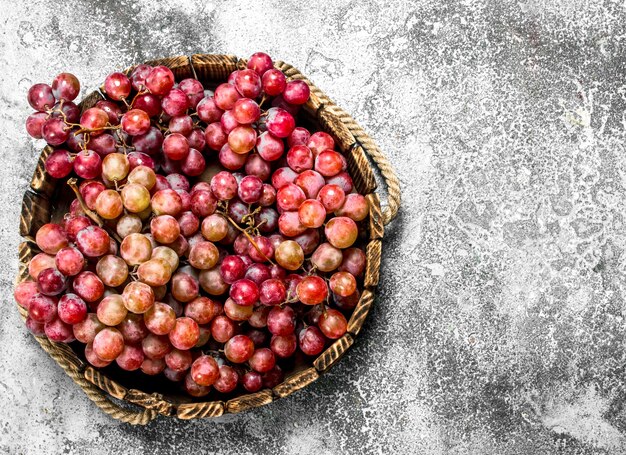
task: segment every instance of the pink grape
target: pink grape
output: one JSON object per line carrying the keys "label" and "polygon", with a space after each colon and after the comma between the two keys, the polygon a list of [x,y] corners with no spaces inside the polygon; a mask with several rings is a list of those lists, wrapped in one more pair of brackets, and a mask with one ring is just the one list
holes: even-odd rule
{"label": "pink grape", "polygon": [[103,296],[104,292],[104,284],[97,275],[89,271],[83,271],[75,277],[72,283],[72,287],[75,293],[88,303],[95,302]]}
{"label": "pink grape", "polygon": [[172,88],[175,82],[174,75],[170,69],[164,66],[158,66],[153,68],[145,78],[145,87],[154,95],[162,96],[168,93]]}
{"label": "pink grape", "polygon": [[275,136],[279,138],[287,138],[295,128],[295,121],[292,115],[283,109],[274,107],[267,111],[266,123],[268,131]]}
{"label": "pink grape", "polygon": [[309,87],[307,83],[301,80],[294,80],[287,83],[282,94],[285,101],[291,104],[300,105],[306,103],[308,100],[310,95],[310,91]]}
{"label": "pink grape", "polygon": [[273,68],[273,63],[271,58],[268,54],[261,52],[255,52],[249,59],[247,64],[247,68],[255,71],[259,76],[263,76],[267,71]]}
{"label": "pink grape", "polygon": [[276,96],[282,94],[285,89],[286,85],[286,79],[284,75],[280,70],[276,69],[270,69],[262,75],[262,86],[263,90],[267,95],[272,96]]}
{"label": "pink grape", "polygon": [[69,293],[62,296],[59,301],[58,306],[58,317],[67,324],[73,325],[83,321],[87,317],[88,309],[86,303],[77,295]]}
{"label": "pink grape", "polygon": [[57,301],[54,297],[49,297],[39,293],[37,293],[31,297],[28,305],[30,318],[39,323],[45,323],[54,320],[57,316]]}
{"label": "pink grape", "polygon": [[46,84],[39,83],[34,85],[29,89],[28,94],[28,101],[31,107],[37,111],[43,112],[50,109],[54,106],[56,100],[51,87]]}
{"label": "pink grape", "polygon": [[235,87],[240,94],[245,97],[254,99],[260,95],[262,88],[262,84],[260,76],[253,69],[239,70],[235,79]]}
{"label": "pink grape", "polygon": [[347,321],[341,312],[333,309],[326,309],[326,311],[321,314],[318,324],[321,331],[327,338],[334,339],[338,339],[346,333],[347,329]]}
{"label": "pink grape", "polygon": [[78,96],[80,89],[80,84],[78,79],[72,73],[61,73],[52,80],[51,89],[53,94],[56,99],[70,101],[74,100]]}
{"label": "pink grape", "polygon": [[119,72],[115,72],[106,77],[104,84],[104,90],[108,97],[112,98],[114,100],[120,100],[128,97],[131,91],[131,82],[128,77],[124,74]]}
{"label": "pink grape", "polygon": [[117,329],[108,327],[99,331],[94,338],[92,347],[94,352],[98,358],[104,361],[113,361],[121,354],[124,349],[124,339],[121,333]]}

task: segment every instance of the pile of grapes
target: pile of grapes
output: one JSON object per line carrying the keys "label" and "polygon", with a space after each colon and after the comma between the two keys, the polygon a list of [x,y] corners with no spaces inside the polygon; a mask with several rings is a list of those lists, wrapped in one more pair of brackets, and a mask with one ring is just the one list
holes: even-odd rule
{"label": "pile of grapes", "polygon": [[73,101],[79,93],[79,81],[70,73],[59,74],[50,85],[37,83],[28,91],[28,102],[37,111],[28,117],[25,128],[32,137],[44,140],[54,149],[46,160],[46,170],[51,177],[66,180],[76,195],[61,223],[43,225],[35,235],[40,253],[33,257],[28,268],[32,280],[19,283],[14,292],[17,303],[28,311],[26,326],[36,336],[47,336],[52,342],[83,342],[85,359],[99,369],[115,362],[120,369],[165,377],[181,384],[188,394],[198,398],[211,392],[230,393],[238,389],[253,392],[282,383],[285,365],[293,365],[295,356],[311,360],[347,331],[347,319],[359,300],[358,281],[362,279],[367,259],[358,242],[365,230],[362,225],[369,212],[368,200],[354,191],[344,156],[336,150],[332,136],[320,131],[314,132],[296,124],[298,112],[311,96],[307,83],[298,80],[288,81],[266,53],[256,53],[248,60],[247,69],[233,71],[226,82],[209,91],[196,78],[176,81],[170,68],[138,65],[128,76],[118,71],[107,76],[102,87],[105,98],[83,112]]}

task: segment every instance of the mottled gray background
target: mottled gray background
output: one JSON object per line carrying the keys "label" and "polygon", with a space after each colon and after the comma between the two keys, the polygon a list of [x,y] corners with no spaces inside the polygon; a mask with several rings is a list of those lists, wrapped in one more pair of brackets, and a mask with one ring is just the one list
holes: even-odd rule
{"label": "mottled gray background", "polygon": [[[387,6],[377,1],[183,1],[14,1],[0,0],[0,30],[0,195],[2,244],[0,266],[4,310],[0,312],[0,452],[14,454],[204,453],[589,454],[626,453],[624,301],[626,289],[626,244],[625,67],[626,13],[618,2],[556,1],[501,2],[420,0]],[[293,397],[243,415],[185,423],[162,419],[144,428],[132,428],[109,419],[97,409],[25,332],[11,299],[11,288],[16,268],[20,203],[40,148],[25,136],[23,122],[29,110],[24,96],[28,87],[66,69],[78,75],[87,90],[98,84],[109,71],[151,58],[193,52],[248,54],[261,49],[296,66],[367,128],[397,168],[403,191],[403,211],[386,233],[380,290],[375,308],[353,350],[324,378]]]}

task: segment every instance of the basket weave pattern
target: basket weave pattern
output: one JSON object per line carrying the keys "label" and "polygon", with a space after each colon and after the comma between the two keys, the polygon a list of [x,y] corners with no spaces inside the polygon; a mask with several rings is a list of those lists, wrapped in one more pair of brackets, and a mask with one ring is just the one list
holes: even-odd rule
{"label": "basket weave pattern", "polygon": [[[362,294],[348,323],[348,333],[331,345],[307,368],[287,376],[283,382],[275,387],[225,401],[195,402],[181,403],[158,393],[149,394],[133,388],[127,388],[87,364],[67,344],[50,342],[46,337],[35,337],[42,347],[85,392],[96,405],[113,418],[132,424],[145,425],[160,415],[189,419],[220,416],[225,413],[236,413],[267,404],[284,397],[310,384],[329,369],[349,348],[360,331],[374,300],[375,289],[378,284],[384,226],[396,216],[400,202],[399,182],[391,166],[373,141],[352,118],[309,81],[294,67],[278,60],[274,66],[284,72],[288,80],[302,79],[310,86],[311,96],[301,114],[316,122],[325,131],[332,135],[348,162],[348,167],[356,189],[368,199],[370,210],[368,221],[369,238],[366,248],[367,263]],[[57,185],[65,184],[49,177],[45,170],[45,160],[53,150],[47,146],[42,152],[34,173],[30,187],[24,195],[19,233],[25,240],[19,245],[19,262],[18,283],[28,278],[28,262],[38,251],[34,238],[39,227],[51,220],[53,199]],[[233,70],[245,67],[246,61],[230,55],[197,54],[190,56],[180,56],[151,61],[146,64],[168,66],[179,80],[191,77],[197,78],[206,85],[223,82]],[[381,209],[373,170],[367,154],[379,168],[388,188],[388,202],[385,211]],[[104,97],[97,91],[87,96],[80,104],[81,110],[87,110]],[[26,310],[18,306],[23,319],[27,316]]]}

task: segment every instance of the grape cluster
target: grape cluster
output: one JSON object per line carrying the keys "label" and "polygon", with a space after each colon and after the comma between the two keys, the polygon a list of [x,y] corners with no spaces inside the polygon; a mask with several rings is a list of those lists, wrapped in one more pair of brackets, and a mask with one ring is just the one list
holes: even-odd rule
{"label": "grape cluster", "polygon": [[332,136],[295,125],[298,111],[309,100],[310,90],[305,81],[288,81],[266,53],[256,53],[249,59],[246,69],[236,70],[212,92],[195,79],[176,81],[171,70],[163,66],[137,65],[129,75],[117,72],[105,78],[103,90],[107,97],[83,112],[73,102],[81,88],[75,76],[63,72],[50,85],[36,84],[28,91],[28,101],[36,111],[25,121],[28,134],[43,139],[54,149],[45,165],[50,176],[67,180],[77,196],[61,223],[41,226],[35,239],[40,252],[28,263],[30,279],[15,287],[15,301],[29,312],[25,325],[35,335],[66,343],[76,340],[84,344],[85,359],[96,368],[115,363],[123,370],[139,370],[147,375],[163,374],[172,381],[180,382],[191,397],[206,396],[212,389],[225,394],[240,387],[250,392],[277,385],[283,378],[282,364],[294,356],[316,356],[347,331],[347,318],[359,299],[358,283],[364,272],[367,257],[357,245],[369,209],[367,200],[355,191],[343,155],[336,150]]}

